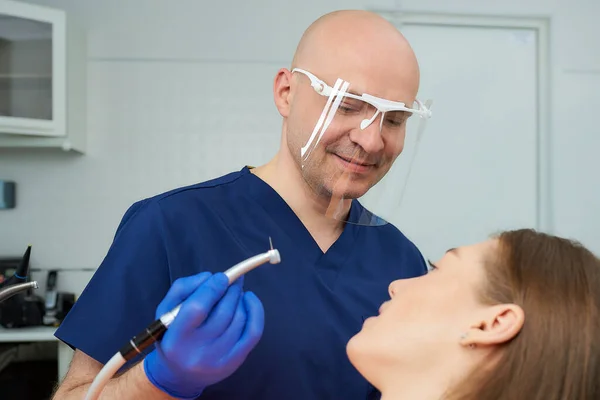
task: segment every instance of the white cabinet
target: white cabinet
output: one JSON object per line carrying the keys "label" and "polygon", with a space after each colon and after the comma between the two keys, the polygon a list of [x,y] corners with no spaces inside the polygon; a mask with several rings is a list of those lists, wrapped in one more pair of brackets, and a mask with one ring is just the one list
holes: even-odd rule
{"label": "white cabinet", "polygon": [[85,107],[86,91],[86,54],[84,33],[76,28],[64,11],[17,1],[0,0],[0,147],[47,147],[84,152],[85,148],[86,111]]}

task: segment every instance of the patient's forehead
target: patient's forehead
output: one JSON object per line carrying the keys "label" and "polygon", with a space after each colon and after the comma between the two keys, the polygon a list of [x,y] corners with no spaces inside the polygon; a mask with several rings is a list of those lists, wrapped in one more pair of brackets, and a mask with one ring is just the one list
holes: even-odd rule
{"label": "patient's forehead", "polygon": [[490,254],[494,252],[497,247],[497,239],[489,239],[477,242],[461,246],[456,250],[460,252],[461,257],[466,258],[473,260],[483,258],[486,254]]}
{"label": "patient's forehead", "polygon": [[498,243],[496,239],[487,240],[466,245],[451,249],[449,249],[444,258],[444,263],[450,268],[452,273],[460,276],[461,278],[476,284],[480,283],[485,277],[485,265],[492,259],[498,248]]}

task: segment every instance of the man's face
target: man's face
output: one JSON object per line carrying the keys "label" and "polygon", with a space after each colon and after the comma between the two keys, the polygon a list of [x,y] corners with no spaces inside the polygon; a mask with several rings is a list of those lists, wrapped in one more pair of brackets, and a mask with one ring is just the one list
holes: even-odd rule
{"label": "man's face", "polygon": [[[286,133],[289,148],[302,171],[305,180],[314,191],[325,196],[333,195],[348,198],[359,198],[383,178],[403,150],[406,132],[406,126],[408,114],[396,111],[384,114],[380,113],[372,120],[378,110],[369,103],[350,97],[341,98],[338,107],[328,105],[328,96],[324,96],[316,92],[305,75],[294,73],[294,96],[287,122]],[[359,96],[364,93],[390,100],[405,102],[408,106],[412,106],[416,93],[414,84],[403,85],[402,75],[389,68],[379,68],[370,74],[347,74],[338,76],[318,71],[310,71],[329,86],[334,87],[338,78],[351,82],[345,91]],[[366,129],[361,129],[361,121],[372,121]],[[328,113],[323,111],[333,109],[329,117],[333,116],[328,125]],[[315,129],[321,119],[321,129]]]}

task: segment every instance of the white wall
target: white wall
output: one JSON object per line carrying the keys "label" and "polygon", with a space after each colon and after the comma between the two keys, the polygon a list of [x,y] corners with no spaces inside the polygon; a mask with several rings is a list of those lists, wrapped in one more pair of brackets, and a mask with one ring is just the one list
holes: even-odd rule
{"label": "white wall", "polygon": [[[0,178],[18,181],[18,209],[0,211],[0,255],[20,255],[28,243],[33,243],[32,265],[39,268],[95,268],[102,259],[124,210],[135,200],[181,185],[201,181],[230,171],[229,165],[260,164],[268,160],[279,145],[280,120],[271,100],[271,81],[277,69],[288,66],[296,44],[304,28],[322,13],[341,8],[407,9],[416,11],[551,17],[552,95],[552,220],[554,232],[577,238],[599,252],[600,188],[595,177],[600,162],[593,160],[600,147],[600,134],[595,116],[600,108],[600,26],[594,26],[600,13],[600,3],[595,0],[506,0],[502,2],[474,0],[410,0],[314,0],[291,2],[271,0],[226,2],[135,0],[30,0],[35,3],[66,9],[88,32],[88,153],[83,157],[56,151],[0,150]],[[262,151],[248,153],[246,143],[263,141]],[[206,115],[204,108],[219,104],[221,113]]]}

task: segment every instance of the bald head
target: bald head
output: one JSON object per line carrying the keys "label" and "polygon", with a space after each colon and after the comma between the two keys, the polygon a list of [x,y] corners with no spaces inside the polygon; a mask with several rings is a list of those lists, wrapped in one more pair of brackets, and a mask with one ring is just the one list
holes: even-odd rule
{"label": "bald head", "polygon": [[[295,173],[300,172],[302,186],[326,201],[317,208],[326,209],[330,198],[343,198],[345,206],[347,199],[358,198],[383,178],[403,149],[407,121],[405,113],[389,112],[375,112],[373,98],[377,104],[386,104],[381,99],[404,103],[410,107],[414,106],[419,86],[419,68],[415,55],[408,42],[395,26],[377,14],[366,11],[337,11],[322,16],[306,30],[297,47],[291,69],[305,70],[294,73],[284,67],[279,70],[274,80],[273,90],[275,103],[283,119],[281,148],[277,162]],[[340,91],[331,93],[349,92],[355,96],[336,96],[334,105],[329,108],[332,98],[311,84],[314,75],[332,88],[344,81]],[[368,101],[357,101],[356,97],[364,94]],[[364,121],[371,122],[366,128],[362,128]],[[357,168],[362,172],[351,172]]]}
{"label": "bald head", "polygon": [[[369,93],[390,99],[400,96],[395,87],[399,85],[406,96],[414,98],[395,99],[401,101],[414,100],[419,84],[419,67],[414,52],[406,39],[395,26],[378,14],[361,10],[345,10],[332,12],[319,18],[305,31],[297,47],[292,63],[292,68],[300,68],[310,71],[326,81],[341,78]],[[376,82],[376,78],[388,80],[386,82]]]}

